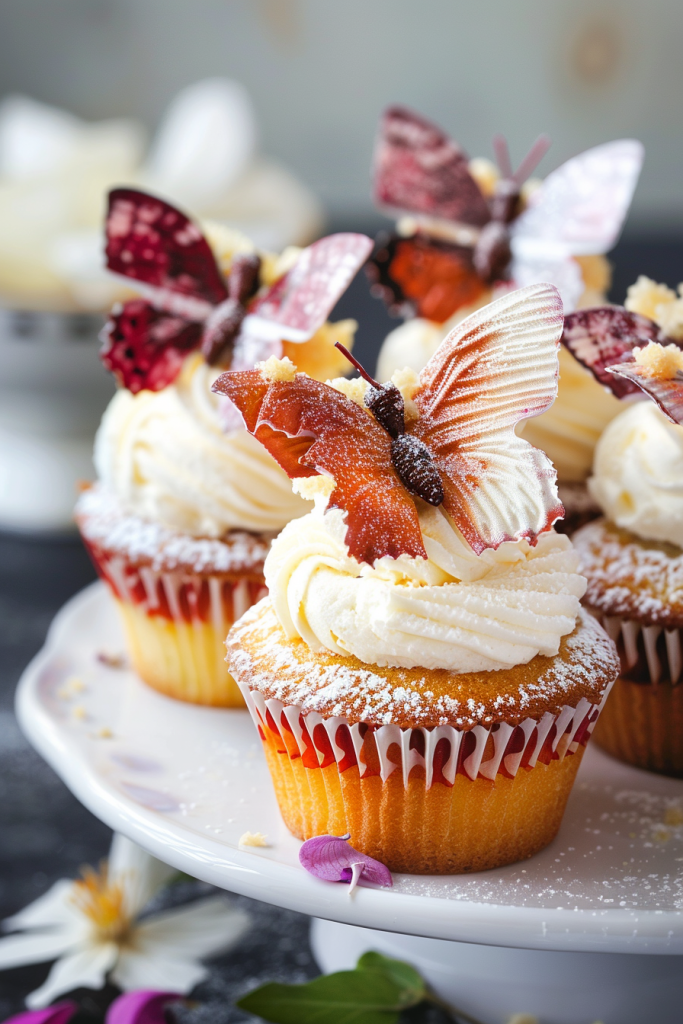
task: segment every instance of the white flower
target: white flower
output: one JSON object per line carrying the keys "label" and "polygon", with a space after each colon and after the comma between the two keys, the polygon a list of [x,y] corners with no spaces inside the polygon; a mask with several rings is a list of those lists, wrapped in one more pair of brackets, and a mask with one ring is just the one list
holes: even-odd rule
{"label": "white flower", "polygon": [[208,974],[200,959],[227,949],[241,936],[248,924],[248,914],[231,907],[222,896],[211,896],[184,906],[137,919],[147,902],[175,872],[118,833],[113,840],[109,860],[99,872],[87,867],[81,880],[57,882],[46,894],[4,922],[4,930],[21,933],[0,939],[0,970],[57,959],[45,983],[26,998],[29,1008],[45,1007],[58,996],[77,987],[101,988],[107,977],[124,991],[146,988],[186,993]]}

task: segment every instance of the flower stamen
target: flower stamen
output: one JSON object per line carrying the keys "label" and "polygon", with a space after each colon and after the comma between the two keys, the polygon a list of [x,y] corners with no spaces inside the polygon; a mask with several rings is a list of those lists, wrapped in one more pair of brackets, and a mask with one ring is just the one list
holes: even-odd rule
{"label": "flower stamen", "polygon": [[92,923],[94,931],[101,940],[111,940],[120,942],[130,930],[131,918],[127,910],[124,889],[120,883],[110,882],[107,862],[103,861],[98,871],[89,866],[81,868],[82,879],[76,880],[73,885],[72,900],[78,908]]}

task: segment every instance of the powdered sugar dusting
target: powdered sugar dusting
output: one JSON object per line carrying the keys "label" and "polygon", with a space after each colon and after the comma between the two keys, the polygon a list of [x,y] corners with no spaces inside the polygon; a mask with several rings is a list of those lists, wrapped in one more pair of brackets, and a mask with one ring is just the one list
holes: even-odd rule
{"label": "powdered sugar dusting", "polygon": [[303,641],[288,641],[277,621],[268,597],[252,608],[232,629],[227,640],[229,670],[241,684],[257,689],[265,696],[300,706],[305,713],[311,711],[375,725],[427,726],[452,725],[464,729],[501,722],[517,724],[529,717],[536,718],[548,711],[557,715],[566,704],[575,706],[582,697],[598,704],[605,689],[619,674],[619,662],[615,647],[597,622],[583,610],[576,631],[562,641],[561,653],[555,658],[538,657],[512,671],[451,674],[443,670],[383,669],[361,664],[356,659],[314,654]]}
{"label": "powdered sugar dusting", "polygon": [[585,526],[573,536],[573,542],[581,560],[581,568],[588,581],[585,602],[606,616],[617,616],[635,620],[644,625],[659,625],[670,629],[683,627],[683,552],[672,545],[643,541],[603,519]]}
{"label": "powdered sugar dusting", "polygon": [[251,534],[244,531],[230,531],[221,539],[208,539],[180,533],[161,524],[127,513],[116,497],[99,486],[94,486],[83,493],[78,500],[75,512],[78,525],[86,540],[110,553],[122,554],[134,564],[151,566],[155,571],[173,571],[180,570],[192,573],[209,573],[261,572],[272,538],[270,534]]}

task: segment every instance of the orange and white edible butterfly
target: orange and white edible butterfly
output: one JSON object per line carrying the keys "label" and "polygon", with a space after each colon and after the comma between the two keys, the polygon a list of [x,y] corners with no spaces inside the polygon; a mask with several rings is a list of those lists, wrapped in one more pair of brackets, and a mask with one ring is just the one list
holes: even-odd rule
{"label": "orange and white edible butterfly", "polygon": [[334,388],[296,372],[269,374],[267,368],[223,373],[213,389],[231,399],[242,414],[246,426],[292,478],[325,474],[335,481],[327,506],[346,512],[346,543],[352,556],[370,565],[383,556],[427,557],[419,525],[416,499],[442,506],[475,552],[497,547],[506,540],[526,538],[532,543],[564,513],[557,494],[555,470],[545,454],[515,434],[516,423],[546,411],[557,394],[559,340],[563,329],[562,303],[556,287],[540,284],[509,293],[468,317],[449,334],[420,374],[413,396],[418,417],[405,420],[403,398],[396,385],[371,383],[361,407]]}

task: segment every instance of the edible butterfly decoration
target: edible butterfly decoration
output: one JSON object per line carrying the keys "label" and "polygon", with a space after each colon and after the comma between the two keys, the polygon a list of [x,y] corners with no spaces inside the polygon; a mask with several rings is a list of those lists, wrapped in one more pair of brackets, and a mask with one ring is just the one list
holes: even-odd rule
{"label": "edible butterfly decoration", "polygon": [[617,306],[605,306],[576,311],[566,316],[561,340],[576,359],[592,373],[598,382],[612,391],[617,398],[625,399],[643,392],[674,422],[683,424],[683,377],[679,376],[669,379],[654,377],[647,368],[633,360],[633,349],[647,346],[651,342],[667,346],[674,345],[683,350],[683,342],[665,335],[657,323],[646,317]]}
{"label": "edible butterfly decoration", "polygon": [[409,237],[393,236],[379,240],[368,269],[375,294],[384,299],[392,313],[444,322],[463,306],[478,300],[492,284],[508,282],[518,287],[546,280],[557,285],[567,311],[573,309],[584,288],[579,267],[572,256],[606,253],[615,244],[631,201],[643,159],[643,148],[638,141],[621,140],[595,147],[572,159],[551,173],[531,196],[526,209],[520,212],[520,189],[550,144],[541,136],[515,173],[512,169],[506,143],[499,135],[493,140],[501,175],[492,197],[488,201],[470,173],[466,153],[438,127],[404,107],[390,107],[382,117],[374,158],[374,197],[378,207],[391,215],[408,215],[417,230]]}
{"label": "edible butterfly decoration", "polygon": [[209,244],[196,224],[180,211],[159,198],[134,189],[121,188],[110,191],[106,227],[106,266],[143,295],[114,308],[104,331],[102,361],[130,391],[159,390],[175,380],[189,351],[200,348],[211,365],[251,366],[270,355],[281,355],[283,340],[300,343],[309,339],[319,328],[372,250],[372,241],[362,234],[340,233],[322,239],[303,250],[294,267],[267,289],[259,289],[260,258],[253,253],[235,256],[226,282]]}
{"label": "edible butterfly decoration", "polygon": [[241,413],[246,426],[292,478],[325,474],[335,480],[328,506],[346,512],[346,542],[353,557],[370,564],[384,556],[426,557],[413,495],[445,509],[476,553],[512,539],[527,538],[532,543],[564,513],[557,495],[555,471],[545,454],[514,434],[517,422],[547,410],[557,394],[558,348],[563,322],[559,292],[551,285],[535,285],[504,296],[465,319],[445,339],[421,373],[415,397],[418,419],[406,422],[402,396],[396,385],[373,383],[364,396],[367,411],[331,387],[298,372],[292,381],[272,381],[259,370],[222,373],[212,388],[231,399]]}

